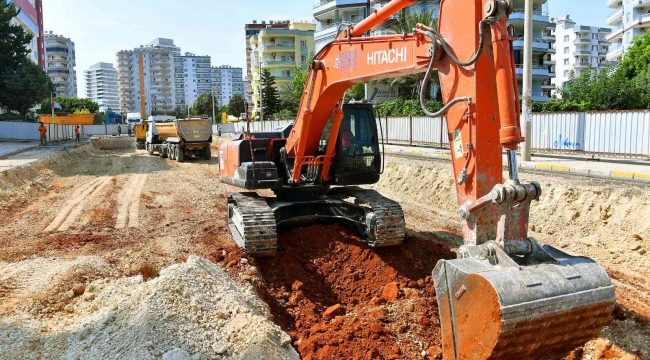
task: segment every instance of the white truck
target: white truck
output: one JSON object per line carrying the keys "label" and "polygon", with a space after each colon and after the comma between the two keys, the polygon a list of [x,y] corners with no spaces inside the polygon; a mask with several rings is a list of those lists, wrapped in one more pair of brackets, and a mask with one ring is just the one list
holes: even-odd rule
{"label": "white truck", "polygon": [[126,123],[127,122],[129,126],[129,127],[133,129],[134,125],[142,122],[142,117],[140,113],[127,113]]}

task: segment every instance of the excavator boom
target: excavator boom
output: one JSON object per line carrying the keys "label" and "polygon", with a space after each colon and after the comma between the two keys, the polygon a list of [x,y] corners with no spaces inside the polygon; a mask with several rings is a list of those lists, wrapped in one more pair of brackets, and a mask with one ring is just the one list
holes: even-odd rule
{"label": "excavator boom", "polygon": [[[418,73],[425,73],[420,95],[421,105],[428,116],[446,115],[464,244],[458,251],[458,260],[440,260],[433,271],[443,338],[444,359],[504,359],[557,358],[595,337],[609,320],[615,301],[614,288],[605,270],[591,259],[572,256],[548,246],[541,246],[527,233],[531,202],[539,200],[542,190],[538,183],[523,183],[519,180],[516,150],[523,140],[519,124],[519,101],[512,43],[514,39],[508,19],[513,10],[513,0],[442,0],[437,30],[420,24],[412,33],[363,37],[368,31],[417,0],[393,0],[358,24],[341,29],[336,39],[317,53],[311,65],[295,124],[286,135],[260,135],[271,139],[249,139],[222,146],[220,150],[222,181],[251,189],[266,187],[274,189],[279,197],[263,199],[254,194],[233,194],[228,202],[231,225],[241,246],[263,243],[261,252],[274,253],[275,224],[306,215],[346,219],[358,225],[370,246],[398,245],[404,239],[404,217],[399,205],[370,190],[347,187],[332,188],[324,195],[314,195],[313,191],[333,185],[369,184],[379,179],[377,135],[373,119],[364,123],[357,109],[344,114],[343,95],[352,84]],[[438,72],[445,107],[437,112],[428,111],[424,102],[435,68]],[[353,122],[360,132],[360,122],[371,130],[361,146],[349,147],[350,136],[339,138]],[[507,152],[508,178],[503,180],[502,151]],[[355,167],[374,170],[369,173],[349,174]],[[310,192],[310,197],[296,197],[301,191]],[[267,160],[256,164],[256,158]]]}

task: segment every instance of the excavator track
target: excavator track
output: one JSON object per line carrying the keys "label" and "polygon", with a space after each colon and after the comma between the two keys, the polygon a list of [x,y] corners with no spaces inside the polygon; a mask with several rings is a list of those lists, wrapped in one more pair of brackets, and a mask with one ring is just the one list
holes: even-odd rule
{"label": "excavator track", "polygon": [[333,189],[329,195],[337,197],[342,200],[347,197],[354,198],[355,204],[362,207],[366,208],[366,229],[367,237],[364,239],[368,246],[373,247],[383,247],[399,245],[403,243],[405,236],[405,222],[404,213],[399,203],[385,197],[375,190],[368,190],[355,187],[342,187]]}
{"label": "excavator track", "polygon": [[277,238],[276,221],[273,211],[266,202],[264,198],[260,198],[255,192],[245,192],[243,193],[233,193],[228,196],[228,223],[235,242],[248,254],[252,256],[270,256],[275,255],[277,248]]}

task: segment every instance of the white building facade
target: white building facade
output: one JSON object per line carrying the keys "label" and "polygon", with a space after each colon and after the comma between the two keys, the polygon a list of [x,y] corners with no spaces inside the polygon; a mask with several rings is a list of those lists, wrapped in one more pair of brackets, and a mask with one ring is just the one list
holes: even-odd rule
{"label": "white building facade", "polygon": [[217,67],[212,67],[211,71],[212,73],[212,85],[214,88],[215,100],[219,107],[227,105],[235,94],[241,95],[246,102],[246,95],[247,83],[243,77],[243,69],[224,65]]}
{"label": "white building facade", "polygon": [[199,56],[186,52],[184,56],[174,56],[174,67],[175,73],[174,77],[175,107],[180,106],[184,113],[190,105],[191,107],[198,97],[203,94],[210,93],[212,84],[211,65],[211,58],[208,56]]}
{"label": "white building facade", "polygon": [[144,46],[131,50],[124,50],[117,53],[118,73],[119,102],[120,112],[138,112],[145,118],[152,114],[172,113],[176,101],[174,87],[174,54],[171,48],[155,46]]}
{"label": "white building facade", "polygon": [[120,108],[119,101],[118,74],[112,63],[104,63],[100,62],[92,66],[84,72],[86,84],[86,94],[89,99],[97,103],[100,111],[112,110],[117,112]]}
{"label": "white building facade", "polygon": [[50,31],[45,34],[45,70],[51,79],[55,89],[57,96],[66,97],[77,97],[77,84],[75,44],[70,39],[63,36],[57,35]]}
{"label": "white building facade", "polygon": [[606,60],[606,58],[610,44],[607,40],[607,36],[612,32],[612,29],[592,26],[578,25],[567,16],[565,17],[556,19],[556,28],[555,32],[557,53],[551,56],[557,71],[556,76],[553,80],[554,87],[559,88],[563,87],[570,78],[572,72],[577,77],[584,71],[590,67],[597,71],[616,64]]}
{"label": "white building facade", "polygon": [[613,10],[607,18],[607,24],[614,28],[612,32],[607,36],[606,40],[612,43],[610,47],[607,56],[607,61],[620,61],[625,53],[633,43],[634,37],[645,34],[650,26],[650,1],[646,0],[607,0],[607,6]]}

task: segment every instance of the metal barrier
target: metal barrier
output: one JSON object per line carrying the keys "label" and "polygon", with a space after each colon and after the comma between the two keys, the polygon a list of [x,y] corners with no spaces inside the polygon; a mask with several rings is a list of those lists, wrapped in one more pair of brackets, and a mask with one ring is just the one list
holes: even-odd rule
{"label": "metal barrier", "polygon": [[[531,147],[534,152],[586,154],[596,154],[602,156],[618,156],[638,158],[650,158],[650,109],[640,111],[536,113],[533,116]],[[384,139],[388,144],[403,145],[429,146],[441,148],[449,148],[449,136],[445,118],[411,117],[388,117],[378,119],[382,126]]]}
{"label": "metal barrier", "polygon": [[[0,139],[23,140],[29,140],[40,141],[38,129],[40,123],[18,122],[14,122],[0,121]],[[76,125],[44,124],[47,129],[47,135],[48,141],[57,141],[74,139]],[[80,131],[82,136],[106,135],[118,135],[117,124],[109,125],[80,125]],[[121,129],[123,135],[128,133],[128,124],[122,124]]]}

